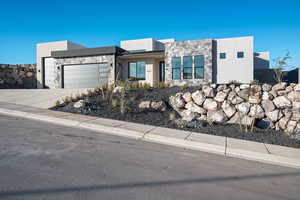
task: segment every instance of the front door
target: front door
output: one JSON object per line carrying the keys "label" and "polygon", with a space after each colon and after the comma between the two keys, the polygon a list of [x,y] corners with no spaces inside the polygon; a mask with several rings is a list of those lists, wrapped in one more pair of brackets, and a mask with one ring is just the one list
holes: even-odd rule
{"label": "front door", "polygon": [[164,82],[165,80],[165,62],[164,61],[160,61],[159,64],[159,80],[160,82]]}

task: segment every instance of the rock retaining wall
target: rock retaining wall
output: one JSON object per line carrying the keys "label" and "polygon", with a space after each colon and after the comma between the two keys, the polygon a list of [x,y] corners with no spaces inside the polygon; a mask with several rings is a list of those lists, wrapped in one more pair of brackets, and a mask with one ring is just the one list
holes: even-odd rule
{"label": "rock retaining wall", "polygon": [[259,85],[255,84],[252,85],[248,84],[235,85],[237,84],[218,85],[214,84],[201,86],[203,87],[192,94],[191,92],[179,93],[169,98],[169,104],[178,112],[182,119],[187,121],[198,120],[204,120],[221,123],[240,123],[246,125],[250,125],[254,121],[256,126],[263,128],[269,128],[289,132],[300,132],[300,84],[288,84],[283,82],[272,86],[268,84]]}
{"label": "rock retaining wall", "polygon": [[36,65],[34,64],[26,64],[16,65],[0,64],[0,89],[7,88],[36,88],[37,83],[36,74]]}

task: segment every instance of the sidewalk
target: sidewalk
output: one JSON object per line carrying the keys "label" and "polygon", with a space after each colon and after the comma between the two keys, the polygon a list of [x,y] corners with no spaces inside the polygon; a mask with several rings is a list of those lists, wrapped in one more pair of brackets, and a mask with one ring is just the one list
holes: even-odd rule
{"label": "sidewalk", "polygon": [[62,125],[87,129],[99,132],[137,139],[152,142],[180,147],[189,149],[202,151],[226,156],[239,158],[271,164],[300,169],[300,149],[286,147],[243,140],[225,137],[211,135],[192,132],[173,129],[153,126],[121,121],[88,116],[49,110],[0,102],[0,114],[22,117]]}

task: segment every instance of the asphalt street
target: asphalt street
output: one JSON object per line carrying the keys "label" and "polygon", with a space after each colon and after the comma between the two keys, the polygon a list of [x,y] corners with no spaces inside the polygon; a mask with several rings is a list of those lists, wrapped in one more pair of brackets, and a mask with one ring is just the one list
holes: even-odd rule
{"label": "asphalt street", "polygon": [[32,200],[43,199],[74,199],[78,200],[103,199],[164,199],[168,200],[207,199],[238,199],[249,200],[257,199],[261,200],[268,199],[300,199],[300,170],[264,164],[240,159],[232,158],[196,151],[189,150],[136,140],[86,130],[55,125],[38,121],[0,115],[0,199],[28,199]]}

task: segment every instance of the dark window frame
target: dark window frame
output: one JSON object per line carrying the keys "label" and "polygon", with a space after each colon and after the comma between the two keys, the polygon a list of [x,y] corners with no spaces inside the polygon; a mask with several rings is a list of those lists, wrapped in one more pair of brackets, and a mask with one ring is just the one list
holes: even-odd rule
{"label": "dark window frame", "polygon": [[[198,55],[194,56],[194,79],[204,79],[204,75],[205,71],[204,72],[205,60],[205,56],[203,55]],[[202,57],[203,62],[201,66],[197,66],[196,63],[197,60],[195,59],[198,57]],[[202,69],[202,76],[199,76],[198,78],[197,73],[197,69]]]}
{"label": "dark window frame", "polygon": [[[183,62],[182,64],[183,66],[183,79],[193,79],[193,56],[183,56],[183,60],[182,58]],[[190,66],[185,66],[185,59],[187,59],[187,58],[191,59]],[[186,76],[185,71],[186,69],[190,69],[191,70],[190,77],[187,77],[187,74]]]}
{"label": "dark window frame", "polygon": [[[129,81],[133,81],[146,80],[146,62],[144,61],[130,61],[132,62],[128,62],[128,79]],[[143,78],[137,77],[138,65],[138,63],[140,63],[143,62],[144,64],[144,68],[143,72],[144,70]],[[130,74],[130,65],[131,63],[135,63],[135,75],[133,78]]]}
{"label": "dark window frame", "polygon": [[237,53],[237,58],[244,58],[244,51],[240,51],[238,52]]}
{"label": "dark window frame", "polygon": [[227,53],[223,52],[219,54],[219,58],[222,59],[226,59],[226,54]]}
{"label": "dark window frame", "polygon": [[[181,78],[181,74],[182,70],[181,68],[182,64],[181,61],[182,61],[181,57],[172,57],[171,66],[172,64],[172,80],[180,80]],[[178,71],[179,69],[179,77],[177,78],[174,77],[174,71]],[[174,66],[175,59],[179,59],[179,64],[178,66]]]}

